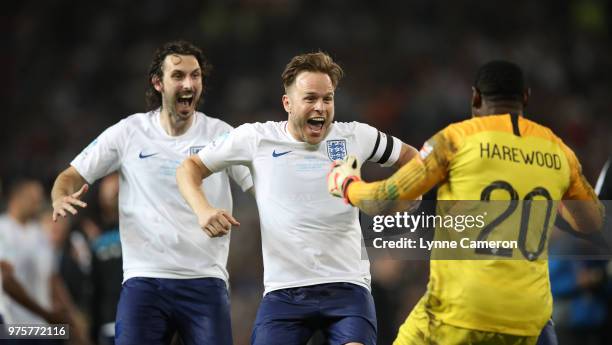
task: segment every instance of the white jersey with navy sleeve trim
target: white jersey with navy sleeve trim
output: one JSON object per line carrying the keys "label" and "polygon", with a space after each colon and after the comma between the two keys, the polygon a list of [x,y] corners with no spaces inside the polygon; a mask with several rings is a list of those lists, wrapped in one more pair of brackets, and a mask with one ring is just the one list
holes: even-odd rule
{"label": "white jersey with navy sleeve trim", "polygon": [[370,289],[369,260],[362,260],[362,238],[357,209],[330,195],[327,190],[326,177],[332,161],[350,155],[356,155],[361,162],[368,160],[387,166],[395,163],[399,157],[402,143],[398,139],[381,133],[371,126],[356,122],[346,123],[336,122],[331,125],[328,136],[317,146],[295,140],[286,130],[287,121],[246,124],[217,139],[198,153],[205,166],[213,172],[238,164],[250,167],[253,178],[261,225],[265,293],[279,289],[335,282],[350,282]]}
{"label": "white jersey with navy sleeve trim", "polygon": [[[170,136],[161,127],[159,110],[146,113],[140,113],[127,117],[105,131],[70,163],[90,183],[118,169],[120,177],[119,206],[120,235],[122,246],[124,281],[132,277],[169,278],[189,278],[216,277],[227,281],[228,275],[226,268],[230,237],[209,238],[200,228],[196,217],[178,191],[175,174],[177,168],[183,160],[208,145],[212,139],[230,131],[232,127],[222,121],[196,112],[191,127],[181,136]],[[228,175],[245,191],[253,186],[248,169],[240,166],[234,166],[213,175],[204,180],[203,185],[209,196],[210,203],[216,207],[232,211],[232,200]]]}

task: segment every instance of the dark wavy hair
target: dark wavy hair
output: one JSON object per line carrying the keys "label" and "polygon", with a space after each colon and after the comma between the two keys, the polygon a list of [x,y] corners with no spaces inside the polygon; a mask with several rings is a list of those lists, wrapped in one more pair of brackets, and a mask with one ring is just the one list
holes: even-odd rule
{"label": "dark wavy hair", "polygon": [[161,81],[163,78],[163,64],[166,56],[175,54],[182,55],[190,55],[195,57],[199,64],[202,72],[202,82],[204,86],[206,78],[210,73],[212,69],[212,65],[208,61],[201,50],[196,46],[189,42],[181,40],[166,43],[155,51],[149,70],[147,82],[147,89],[145,95],[147,107],[151,110],[160,107],[162,103],[162,98],[160,93],[154,87],[152,81],[153,77],[158,77]]}

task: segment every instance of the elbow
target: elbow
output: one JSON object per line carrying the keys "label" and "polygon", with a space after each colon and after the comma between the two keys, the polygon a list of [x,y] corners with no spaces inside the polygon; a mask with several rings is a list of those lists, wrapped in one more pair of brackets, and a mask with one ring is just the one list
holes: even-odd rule
{"label": "elbow", "polygon": [[176,179],[179,189],[186,184],[191,184],[200,185],[204,177],[201,170],[196,162],[194,162],[192,157],[189,157],[182,162],[179,166],[176,171]]}
{"label": "elbow", "polygon": [[189,159],[185,159],[178,167],[176,171],[176,182],[180,189],[182,181],[184,181],[184,177],[188,175],[189,173]]}
{"label": "elbow", "polygon": [[601,231],[604,225],[604,206],[597,200],[564,200],[559,206],[559,211],[560,215],[575,231],[586,234],[593,233]]}
{"label": "elbow", "polygon": [[587,220],[585,223],[580,225],[580,229],[579,231],[587,234],[592,233],[601,232],[603,228],[604,222],[604,221],[603,217],[596,217],[593,219]]}
{"label": "elbow", "polygon": [[599,210],[590,212],[586,214],[580,214],[575,217],[576,230],[582,233],[588,234],[592,233],[601,232],[603,228],[604,224],[604,215],[603,210]]}

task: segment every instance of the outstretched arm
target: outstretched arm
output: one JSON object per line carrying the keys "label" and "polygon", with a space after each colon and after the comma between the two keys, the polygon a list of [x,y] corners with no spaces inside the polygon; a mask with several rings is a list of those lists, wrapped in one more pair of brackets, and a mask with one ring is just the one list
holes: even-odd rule
{"label": "outstretched arm", "polygon": [[402,200],[414,200],[419,198],[438,183],[443,180],[444,175],[434,170],[428,169],[427,162],[416,156],[390,177],[385,180],[368,183],[360,181],[350,184],[344,192],[348,202],[358,207],[368,214],[378,214],[384,211],[382,208],[387,205],[379,201]]}
{"label": "outstretched arm", "polygon": [[[342,176],[335,176],[339,179],[335,184],[342,187],[340,193],[331,193],[337,196],[343,196],[346,201],[358,207],[367,214],[379,214],[386,211],[391,200],[415,200],[446,178],[448,165],[454,152],[453,146],[443,133],[439,132],[425,144],[421,152],[417,154],[409,148],[403,149],[400,157],[410,158],[400,169],[387,179],[370,183],[363,182],[358,179],[351,179],[350,172],[346,173]],[[348,170],[339,165],[334,167],[332,171],[344,172]]]}
{"label": "outstretched arm", "polygon": [[176,173],[177,183],[181,194],[197,216],[200,227],[211,237],[217,237],[225,235],[229,232],[231,225],[239,226],[240,224],[230,213],[225,210],[214,208],[208,201],[202,187],[202,180],[213,173],[204,165],[202,161],[196,154],[186,159],[179,167]]}

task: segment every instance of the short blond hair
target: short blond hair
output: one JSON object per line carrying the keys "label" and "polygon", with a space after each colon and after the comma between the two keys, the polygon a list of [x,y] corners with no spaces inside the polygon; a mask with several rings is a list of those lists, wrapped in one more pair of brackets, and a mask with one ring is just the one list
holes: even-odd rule
{"label": "short blond hair", "polygon": [[317,52],[303,54],[293,57],[286,67],[281,76],[285,90],[294,83],[298,74],[304,71],[325,73],[330,77],[333,87],[336,88],[344,73],[342,69],[327,53],[319,51]]}

